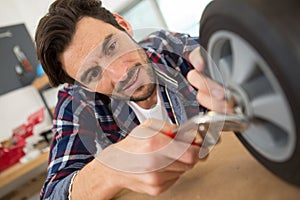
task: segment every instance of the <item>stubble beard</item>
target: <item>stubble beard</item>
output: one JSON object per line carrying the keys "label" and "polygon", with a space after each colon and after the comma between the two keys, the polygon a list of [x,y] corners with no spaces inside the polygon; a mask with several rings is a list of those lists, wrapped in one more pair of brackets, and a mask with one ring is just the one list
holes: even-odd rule
{"label": "stubble beard", "polygon": [[[156,75],[153,68],[153,63],[149,62],[145,63],[147,64],[136,64],[128,73],[126,80],[125,80],[118,84],[117,88],[115,89],[115,93],[119,95],[113,95],[115,98],[137,102],[143,101],[148,99],[155,92],[156,88]],[[144,85],[142,85],[135,90],[132,94],[125,94],[123,90],[127,83],[132,79],[134,75],[138,70],[145,70],[148,79]]]}

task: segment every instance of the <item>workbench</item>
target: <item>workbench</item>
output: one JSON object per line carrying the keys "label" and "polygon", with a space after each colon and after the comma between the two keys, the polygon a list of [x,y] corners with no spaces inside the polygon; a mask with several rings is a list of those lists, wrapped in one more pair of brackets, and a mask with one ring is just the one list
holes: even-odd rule
{"label": "workbench", "polygon": [[[270,200],[300,200],[300,188],[283,181],[270,172],[253,157],[244,147],[233,133],[223,133],[219,144],[214,147],[206,161],[201,161],[190,171],[186,173],[167,191],[156,197],[140,194],[127,190],[120,192],[113,200],[183,200],[187,199],[192,200],[241,200],[255,200],[259,199]],[[46,162],[48,157],[48,153],[44,153],[37,158],[26,164],[18,164],[12,167],[0,174],[0,194],[4,195],[10,187],[16,187],[21,184],[19,181],[24,180],[24,176],[32,176],[34,172],[37,174],[46,169]]]}
{"label": "workbench", "polygon": [[231,132],[222,132],[221,142],[214,147],[206,161],[201,161],[190,171],[184,174],[170,189],[156,197],[152,197],[147,195],[139,194],[127,190],[121,191],[115,199],[120,200],[187,200],[185,199],[194,200],[255,200],[259,199],[268,200],[300,200],[300,188],[283,181],[270,172],[253,157],[245,148],[235,135]]}
{"label": "workbench", "polygon": [[49,151],[45,151],[47,152],[42,153],[37,157],[33,159],[26,163],[18,163],[7,169],[1,172],[0,173],[0,199],[7,194],[11,192],[20,186],[28,182],[42,173],[46,171],[47,167],[47,162],[49,154]]}

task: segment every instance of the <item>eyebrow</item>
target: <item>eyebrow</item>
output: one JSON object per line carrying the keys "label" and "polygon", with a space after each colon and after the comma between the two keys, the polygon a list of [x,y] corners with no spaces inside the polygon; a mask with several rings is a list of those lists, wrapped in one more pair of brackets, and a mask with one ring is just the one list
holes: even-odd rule
{"label": "eyebrow", "polygon": [[[110,34],[106,36],[101,46],[102,46],[101,51],[102,56],[104,54],[104,50],[108,44],[111,40],[113,36],[113,34]],[[99,66],[94,66],[92,67],[91,67],[84,72],[80,77],[81,82],[86,82],[87,77],[90,72],[91,71],[97,67]]]}
{"label": "eyebrow", "polygon": [[80,77],[80,81],[86,83],[86,80],[89,73],[96,68],[100,66],[94,66],[92,67],[91,67],[84,72]]}

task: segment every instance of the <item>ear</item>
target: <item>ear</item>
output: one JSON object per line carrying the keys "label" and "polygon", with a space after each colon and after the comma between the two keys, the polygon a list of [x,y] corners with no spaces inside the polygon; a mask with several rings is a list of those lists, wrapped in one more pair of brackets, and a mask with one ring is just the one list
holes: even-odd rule
{"label": "ear", "polygon": [[118,14],[114,13],[116,14],[112,14],[114,15],[116,20],[120,26],[122,26],[132,37],[133,35],[133,31],[131,26],[129,22],[124,19],[123,17]]}

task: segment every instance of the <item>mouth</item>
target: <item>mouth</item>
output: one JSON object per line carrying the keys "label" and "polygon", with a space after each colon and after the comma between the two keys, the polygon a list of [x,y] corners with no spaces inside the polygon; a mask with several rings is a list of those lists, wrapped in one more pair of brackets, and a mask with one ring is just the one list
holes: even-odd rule
{"label": "mouth", "polygon": [[140,68],[138,68],[134,71],[136,72],[130,77],[129,77],[130,79],[128,83],[128,84],[123,87],[123,90],[127,90],[132,88],[133,84],[134,86],[137,81],[139,76],[140,70]]}

